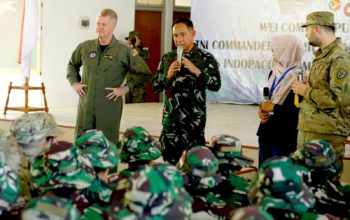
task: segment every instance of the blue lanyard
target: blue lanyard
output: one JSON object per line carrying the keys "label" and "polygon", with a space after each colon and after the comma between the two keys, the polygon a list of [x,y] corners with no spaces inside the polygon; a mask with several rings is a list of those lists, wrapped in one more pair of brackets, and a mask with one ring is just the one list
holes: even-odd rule
{"label": "blue lanyard", "polygon": [[288,72],[291,72],[289,71],[293,69],[297,66],[293,66],[289,68],[282,74],[282,75],[280,79],[278,81],[276,85],[276,76],[275,74],[274,79],[270,89],[270,96],[272,96],[274,91],[279,84],[284,78]]}

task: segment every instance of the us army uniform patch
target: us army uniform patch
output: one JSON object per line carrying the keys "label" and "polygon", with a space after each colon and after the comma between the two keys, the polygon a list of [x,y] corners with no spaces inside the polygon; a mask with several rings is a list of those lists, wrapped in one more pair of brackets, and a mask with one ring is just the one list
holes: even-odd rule
{"label": "us army uniform patch", "polygon": [[337,78],[339,79],[343,79],[347,74],[347,73],[344,69],[340,69],[337,74]]}

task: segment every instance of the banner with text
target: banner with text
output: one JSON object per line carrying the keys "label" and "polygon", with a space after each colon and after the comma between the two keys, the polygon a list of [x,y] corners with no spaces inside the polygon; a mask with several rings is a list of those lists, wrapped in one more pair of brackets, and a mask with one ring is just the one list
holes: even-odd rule
{"label": "banner with text", "polygon": [[303,58],[303,65],[308,71],[311,67],[312,61],[314,57],[313,52],[319,48],[310,46],[305,36],[305,29],[299,26],[305,22],[307,14],[314,11],[329,11],[334,12],[337,31],[336,34],[349,48],[350,44],[350,0],[296,0],[292,1],[284,0],[246,0],[242,1],[236,0],[192,0],[191,17],[197,32],[196,37],[196,42],[200,48],[204,49],[212,53],[220,63],[220,67],[222,86],[219,92],[207,92],[209,102],[230,103],[249,104],[262,102],[262,88],[267,85],[268,74],[273,67],[271,48],[271,37],[286,34],[294,34],[304,41],[306,52]]}

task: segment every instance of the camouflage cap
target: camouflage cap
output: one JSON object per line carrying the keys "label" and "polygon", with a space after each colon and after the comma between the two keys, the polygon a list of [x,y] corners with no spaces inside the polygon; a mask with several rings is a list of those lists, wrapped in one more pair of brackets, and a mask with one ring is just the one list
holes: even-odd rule
{"label": "camouflage cap", "polygon": [[95,172],[89,159],[84,156],[76,146],[71,143],[63,141],[60,141],[43,150],[34,160],[31,167],[31,172],[34,184],[34,186],[38,187],[44,190],[56,189],[62,187],[81,189],[88,187],[95,178]]}
{"label": "camouflage cap", "polygon": [[131,217],[139,219],[188,219],[192,211],[192,199],[183,187],[182,177],[178,170],[173,166],[164,164],[160,164],[153,167],[151,166],[145,166],[144,169],[134,172],[130,179],[129,186],[125,194],[124,199],[123,207],[112,207],[112,215],[114,219],[125,219]]}
{"label": "camouflage cap", "polygon": [[32,199],[22,213],[22,219],[25,220],[41,219],[44,220],[80,220],[80,215],[75,205],[73,205],[66,199],[58,197],[52,194],[48,194],[41,197]]}
{"label": "camouflage cap", "polygon": [[76,144],[83,154],[88,158],[89,158],[93,166],[94,167],[98,167],[104,169],[117,167],[119,163],[119,153],[117,147],[113,143],[108,141],[108,140],[101,130],[88,130],[81,134],[76,140]]}
{"label": "camouflage cap", "polygon": [[140,160],[149,161],[154,160],[161,156],[160,147],[160,142],[153,139],[153,138],[148,131],[141,127],[131,127],[126,130],[121,141],[118,144],[118,148],[121,149],[121,157],[122,161],[127,163],[131,162],[142,161]]}
{"label": "camouflage cap", "polygon": [[231,218],[229,219],[234,220],[273,220],[273,217],[268,213],[264,210],[260,209],[259,208],[254,206],[249,206],[251,207],[245,207],[236,209],[232,214]]}
{"label": "camouflage cap", "polygon": [[218,169],[218,161],[214,154],[213,154],[209,148],[205,147],[206,146],[197,145],[185,152],[184,153],[183,157],[181,158],[178,166],[183,172],[190,173],[194,176],[201,177],[201,178],[215,175]]}
{"label": "camouflage cap", "polygon": [[306,23],[305,23],[300,27],[305,27],[309,25],[319,25],[326,26],[335,27],[334,19],[334,15],[332,12],[322,11],[316,11],[318,12],[313,12],[307,15],[306,19]]}
{"label": "camouflage cap", "polygon": [[16,119],[15,119],[10,128],[10,132],[16,137],[17,141],[21,144],[26,144],[39,141],[46,137],[53,136],[57,136],[62,133],[52,115],[48,113],[44,112],[38,112],[34,113],[27,113]]}
{"label": "camouflage cap", "polygon": [[305,212],[315,204],[315,200],[311,192],[307,187],[298,173],[297,167],[292,164],[291,160],[287,157],[274,157],[265,161],[260,168],[253,180],[249,192],[249,198],[252,204],[261,205],[266,211],[270,208],[291,210],[301,213]]}
{"label": "camouflage cap", "polygon": [[130,31],[129,34],[129,36],[124,39],[128,40],[130,38],[135,37],[135,36],[139,39],[143,38],[142,37],[140,32],[134,31]]}
{"label": "camouflage cap", "polygon": [[0,216],[3,211],[8,210],[17,199],[19,195],[20,191],[20,183],[18,178],[14,171],[8,166],[2,163],[0,163]]}
{"label": "camouflage cap", "polygon": [[242,150],[241,143],[239,139],[233,136],[229,135],[222,134],[220,135],[216,135],[212,137],[210,141],[208,146],[213,149],[214,156],[215,155],[218,159],[220,164],[221,163],[229,163],[236,166],[247,167],[251,166],[253,164],[254,160],[247,157],[243,155]]}
{"label": "camouflage cap", "polygon": [[306,141],[303,147],[298,149],[296,153],[298,159],[303,161],[309,168],[334,169],[333,168],[332,164],[334,164],[336,160],[336,156],[335,152],[333,148],[329,143],[328,141],[316,139],[314,140]]}

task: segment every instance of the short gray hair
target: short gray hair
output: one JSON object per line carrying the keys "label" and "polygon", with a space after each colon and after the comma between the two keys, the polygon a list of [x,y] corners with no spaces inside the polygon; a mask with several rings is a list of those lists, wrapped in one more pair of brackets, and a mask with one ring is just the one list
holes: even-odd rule
{"label": "short gray hair", "polygon": [[99,16],[105,17],[108,16],[110,17],[112,22],[116,24],[118,19],[118,15],[117,14],[114,10],[110,9],[103,9],[99,12]]}

